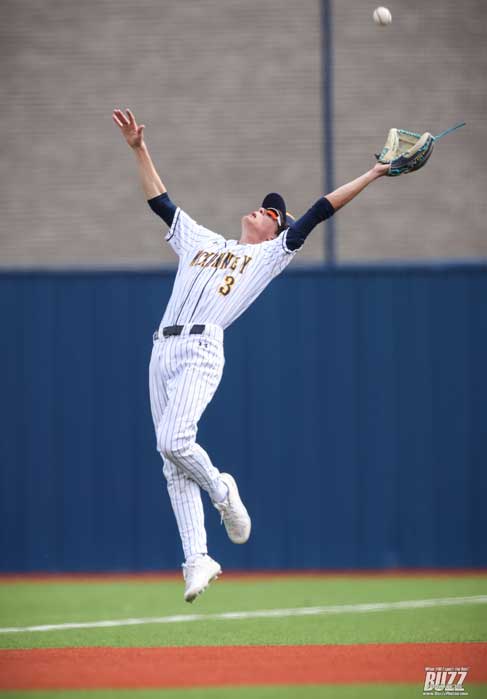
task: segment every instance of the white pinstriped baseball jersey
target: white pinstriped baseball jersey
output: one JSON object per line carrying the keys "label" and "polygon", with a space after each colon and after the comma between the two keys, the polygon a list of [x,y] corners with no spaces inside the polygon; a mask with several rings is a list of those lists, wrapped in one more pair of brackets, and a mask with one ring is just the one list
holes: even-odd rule
{"label": "white pinstriped baseball jersey", "polygon": [[277,238],[258,244],[242,244],[234,240],[228,240],[198,224],[183,209],[178,208],[166,238],[180,258],[178,269],[171,296],[159,328],[172,325],[197,324],[215,324],[225,329],[246,310],[272,280],[290,263],[295,253],[286,247],[286,232],[281,233]]}
{"label": "white pinstriped baseball jersey", "polygon": [[[219,384],[224,367],[223,331],[248,308],[274,277],[288,265],[296,252],[286,248],[286,232],[275,239],[258,244],[242,244],[234,240],[227,240],[197,223],[178,207],[166,238],[180,258],[172,293],[161,323],[159,332],[153,348],[150,366],[150,397],[158,450],[164,461],[164,473],[186,560],[193,556],[208,553],[201,490],[206,490],[215,503],[223,495],[219,470],[213,465],[208,454],[196,441],[198,422]],[[163,336],[162,328],[175,325],[185,326],[177,336]],[[204,332],[196,334],[189,333],[193,325],[204,325]]]}
{"label": "white pinstriped baseball jersey", "polygon": [[[196,441],[199,421],[216,390],[221,379],[225,360],[223,344],[224,330],[245,311],[266,287],[291,261],[311,230],[320,222],[334,214],[334,208],[325,197],[320,198],[297,222],[274,239],[256,244],[243,244],[235,240],[228,240],[195,222],[190,216],[171,202],[168,193],[164,192],[148,200],[151,209],[171,227],[165,237],[180,258],[171,296],[154,340],[149,372],[151,407],[157,442],[157,448],[164,461],[164,473],[182,544],[187,566],[205,571],[207,546],[201,490],[206,491],[220,512],[233,510],[236,518],[244,522],[246,536],[232,537],[226,523],[230,539],[235,543],[246,541],[250,533],[250,521],[243,505],[238,505],[238,497],[229,490],[229,482],[212,462],[208,454]],[[281,211],[286,209],[281,196],[272,192],[265,197],[263,204],[278,201],[282,203]]]}

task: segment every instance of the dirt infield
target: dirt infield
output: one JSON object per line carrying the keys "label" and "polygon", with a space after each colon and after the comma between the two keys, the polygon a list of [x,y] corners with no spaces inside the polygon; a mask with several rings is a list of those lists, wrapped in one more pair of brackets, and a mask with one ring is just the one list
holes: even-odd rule
{"label": "dirt infield", "polygon": [[113,648],[107,647],[13,650],[0,651],[0,690],[50,689],[140,688],[243,685],[336,684],[361,682],[424,683],[425,667],[469,667],[468,682],[487,682],[487,643],[437,643],[433,644],[376,644],[317,646],[247,646],[213,647],[127,648]]}

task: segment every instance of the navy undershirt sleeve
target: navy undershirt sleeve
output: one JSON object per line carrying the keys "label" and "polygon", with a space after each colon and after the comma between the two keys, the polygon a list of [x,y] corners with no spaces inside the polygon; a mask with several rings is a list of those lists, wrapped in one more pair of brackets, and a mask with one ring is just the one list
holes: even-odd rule
{"label": "navy undershirt sleeve", "polygon": [[162,218],[169,227],[171,226],[177,209],[176,205],[171,200],[167,192],[162,194],[148,200],[148,204],[153,211]]}
{"label": "navy undershirt sleeve", "polygon": [[286,246],[289,250],[294,251],[301,247],[309,234],[319,223],[329,218],[336,212],[332,205],[325,197],[321,197],[304,215],[291,225],[286,234]]}

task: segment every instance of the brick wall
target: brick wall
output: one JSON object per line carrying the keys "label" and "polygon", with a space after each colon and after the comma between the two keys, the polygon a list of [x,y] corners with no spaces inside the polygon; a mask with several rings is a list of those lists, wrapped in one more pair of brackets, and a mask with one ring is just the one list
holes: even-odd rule
{"label": "brick wall", "polygon": [[387,28],[378,28],[370,18],[375,4],[351,0],[336,0],[335,5],[336,153],[338,182],[353,177],[363,166],[371,149],[380,149],[390,126],[437,133],[460,121],[467,121],[467,127],[439,142],[428,166],[421,172],[395,180],[383,180],[358,202],[340,213],[338,248],[340,259],[426,258],[487,256],[487,199],[486,144],[487,4],[482,0],[428,0],[387,0],[394,22]]}
{"label": "brick wall", "polygon": [[[290,209],[300,211],[313,201],[322,191],[319,4],[315,0],[304,7],[292,6],[285,0],[205,0],[201,1],[121,0],[44,0],[42,5],[31,0],[4,0],[0,57],[9,69],[0,94],[3,141],[1,208],[3,212],[1,264],[74,264],[133,265],[158,264],[175,259],[165,243],[161,244],[159,220],[149,211],[140,192],[133,157],[110,120],[112,108],[130,106],[146,127],[146,137],[159,171],[174,200],[201,222],[230,238],[240,237],[240,216],[259,206],[266,192],[277,190],[287,194]],[[317,236],[302,256],[308,260],[321,256],[323,248],[322,236]]]}
{"label": "brick wall", "polygon": [[[320,0],[293,5],[285,0],[208,0],[196,1],[58,0],[3,0],[0,10],[0,56],[4,70],[0,88],[2,145],[0,205],[2,213],[1,266],[43,265],[159,265],[176,259],[161,240],[162,228],[143,202],[132,156],[109,119],[112,108],[130,106],[144,123],[154,159],[174,200],[207,226],[233,238],[239,236],[241,215],[257,206],[266,192],[276,189],[286,194],[290,210],[299,214],[323,191]],[[394,17],[392,26],[381,31],[371,21],[373,5],[353,0],[334,1],[336,183],[353,177],[369,165],[371,151],[379,149],[390,126],[439,131],[461,118],[469,127],[440,144],[428,168],[409,178],[381,182],[336,218],[339,257],[344,260],[431,257],[483,256],[487,255],[485,151],[487,43],[485,37],[487,6],[480,0],[440,0],[388,1]],[[320,231],[308,242],[299,260],[323,260],[323,237]]]}

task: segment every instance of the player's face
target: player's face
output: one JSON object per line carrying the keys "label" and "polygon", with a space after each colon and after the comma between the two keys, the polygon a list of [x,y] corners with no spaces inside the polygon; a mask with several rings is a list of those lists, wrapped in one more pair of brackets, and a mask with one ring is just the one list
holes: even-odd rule
{"label": "player's face", "polygon": [[241,238],[242,242],[253,243],[258,243],[275,238],[278,231],[278,226],[274,216],[267,209],[261,208],[250,213],[242,218],[242,234]]}

